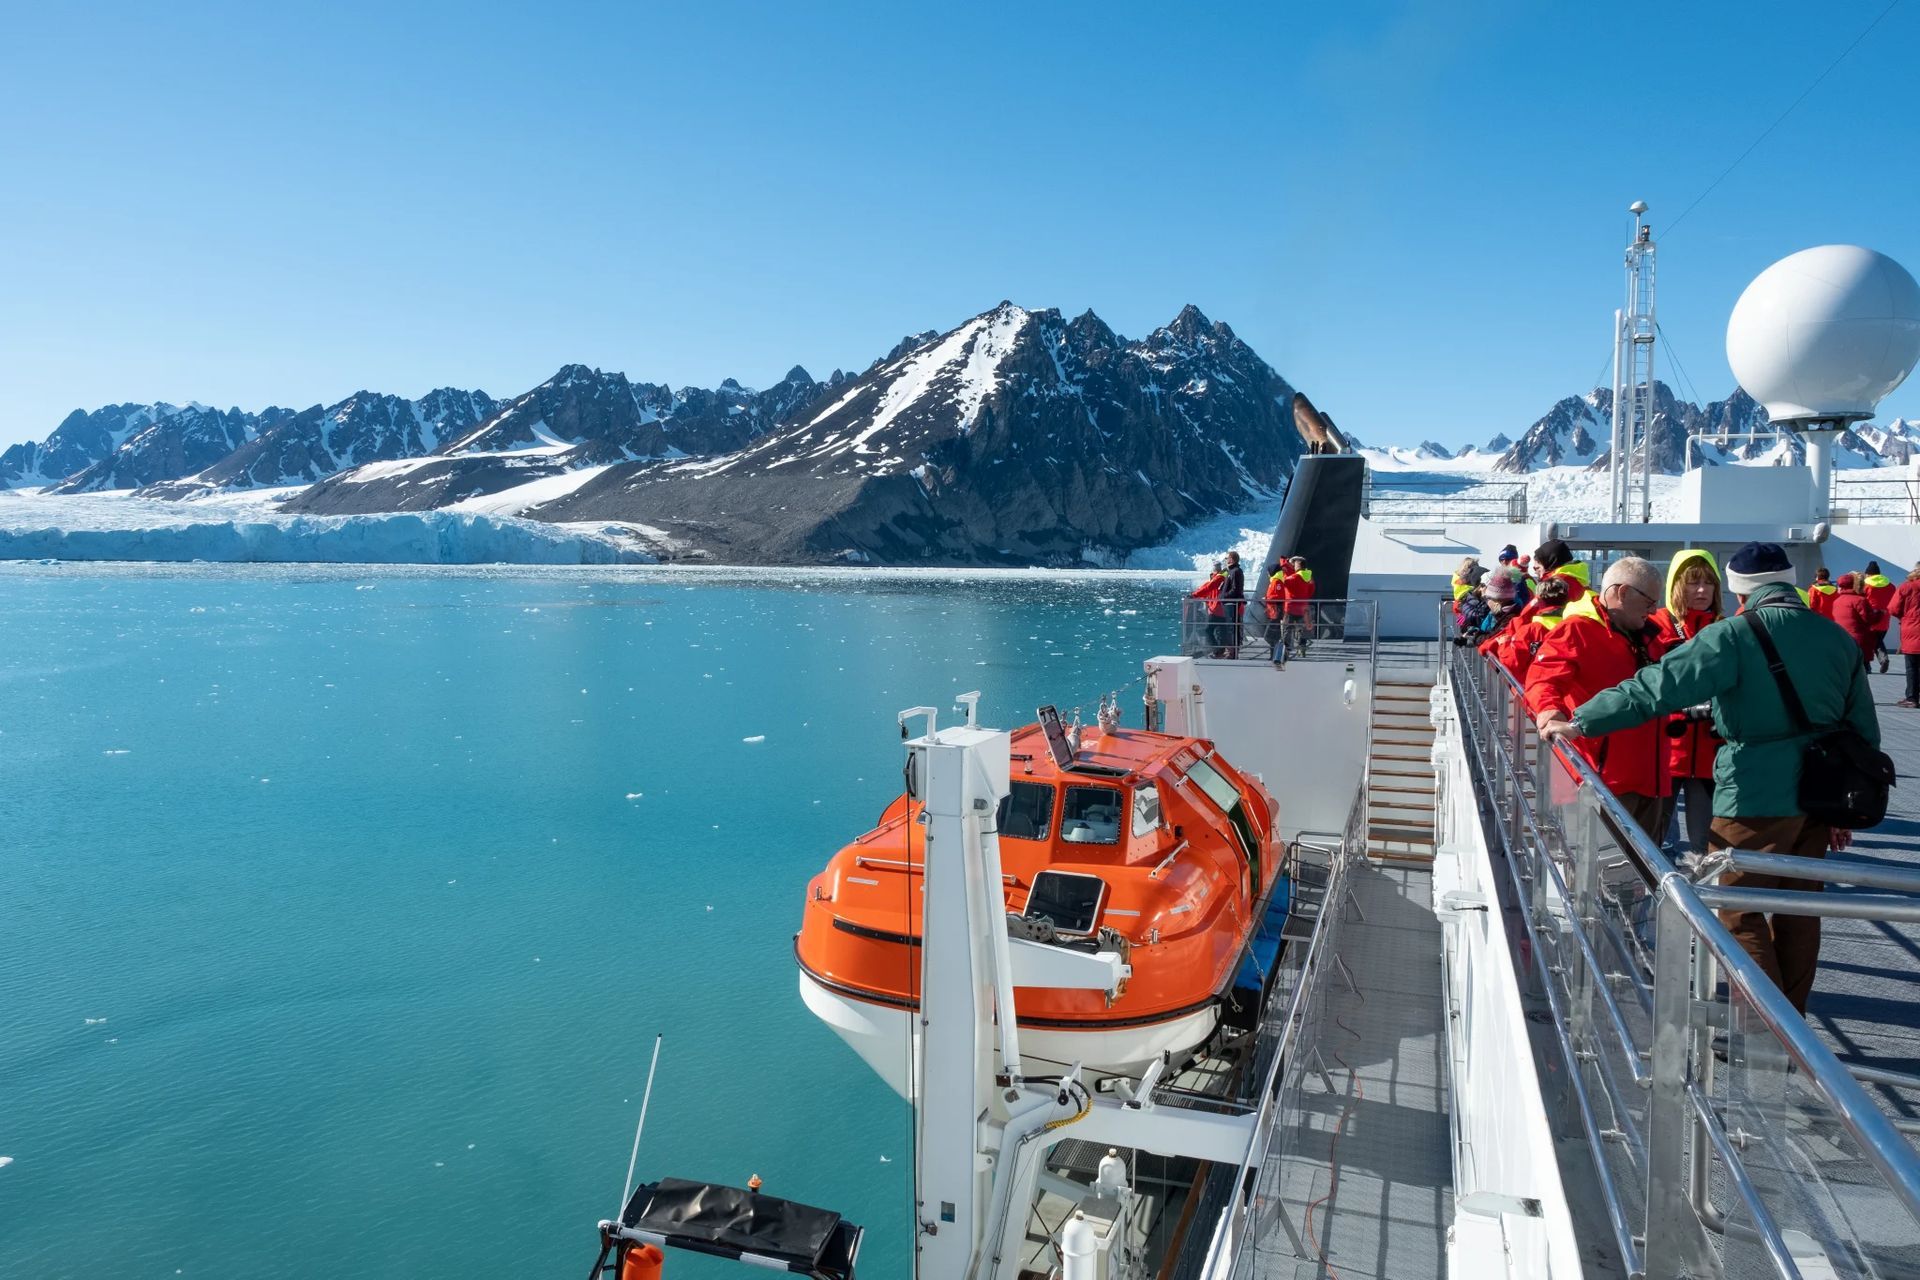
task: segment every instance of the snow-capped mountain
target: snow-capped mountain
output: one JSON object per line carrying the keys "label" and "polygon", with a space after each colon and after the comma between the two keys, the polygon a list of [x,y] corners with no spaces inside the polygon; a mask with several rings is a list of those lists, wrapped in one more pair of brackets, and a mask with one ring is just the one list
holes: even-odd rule
{"label": "snow-capped mountain", "polygon": [[272,425],[197,474],[147,487],[141,496],[182,497],[210,491],[310,483],[361,463],[418,456],[436,449],[443,440],[466,432],[497,409],[497,402],[483,392],[441,388],[415,400],[363,391],[333,406],[313,406]]}
{"label": "snow-capped mountain", "polygon": [[543,451],[564,454],[563,466],[723,453],[740,449],[817,395],[818,386],[804,368],[794,367],[779,384],[760,393],[727,378],[714,390],[688,387],[676,391],[663,385],[630,382],[626,375],[569,364],[546,382],[501,407],[468,434],[447,439],[438,452],[447,454]]}
{"label": "snow-capped mountain", "polygon": [[1076,563],[1148,546],[1199,516],[1240,507],[1279,488],[1301,449],[1290,419],[1293,389],[1230,331],[1191,307],[1141,341],[1125,342],[1091,311],[1068,321],[1056,310],[1030,310],[1004,303],[945,333],[922,337],[820,398],[781,428],[739,452],[715,458],[615,467],[530,512],[547,519],[636,519],[694,539],[722,513],[726,551],[759,559],[961,563]]}
{"label": "snow-capped mountain", "polygon": [[[1701,406],[1677,398],[1665,383],[1656,382],[1652,462],[1656,474],[1679,474],[1692,465],[1763,461],[1798,464],[1804,460],[1804,442],[1794,433],[1775,433],[1765,409],[1738,387],[1728,398]],[[1519,475],[1547,467],[1577,465],[1600,469],[1608,465],[1611,439],[1612,389],[1597,388],[1588,394],[1563,399],[1501,452],[1493,470]],[[1866,467],[1908,463],[1920,441],[1920,427],[1901,418],[1884,425],[1861,424],[1841,433],[1836,441],[1835,464],[1841,467]],[[1503,436],[1488,445],[1490,452]]]}
{"label": "snow-capped mountain", "polygon": [[327,514],[446,506],[528,514],[551,520],[631,521],[662,529],[718,558],[802,562],[836,559],[950,563],[1072,563],[1149,544],[1195,516],[1234,508],[1281,485],[1300,449],[1289,415],[1293,389],[1229,330],[1191,307],[1140,342],[1126,342],[1090,311],[1074,320],[1005,303],[949,331],[912,336],[860,375],[815,383],[800,369],[763,393],[726,385],[704,398],[626,383],[624,378],[572,367],[434,458],[347,471],[292,499],[288,509]]}
{"label": "snow-capped mountain", "polygon": [[0,488],[40,486],[55,483],[107,456],[138,431],[152,424],[159,413],[172,411],[172,406],[128,404],[106,406],[92,412],[75,410],[42,442],[21,442],[0,453]]}
{"label": "snow-capped mountain", "polygon": [[273,407],[254,415],[236,408],[223,411],[195,403],[179,408],[163,404],[142,407],[132,416],[136,428],[123,434],[114,431],[107,438],[111,445],[101,456],[50,486],[53,492],[67,494],[136,488],[189,475],[214,465],[267,429],[292,416],[292,411]]}

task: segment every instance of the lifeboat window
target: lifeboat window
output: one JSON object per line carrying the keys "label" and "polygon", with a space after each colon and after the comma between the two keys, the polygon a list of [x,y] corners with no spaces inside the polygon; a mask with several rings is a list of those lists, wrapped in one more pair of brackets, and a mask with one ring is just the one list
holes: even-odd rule
{"label": "lifeboat window", "polygon": [[1049,838],[1054,790],[1050,785],[1022,782],[1012,782],[1007,798],[1003,801],[999,822],[999,834],[1003,837],[1031,840],[1044,840]]}
{"label": "lifeboat window", "polygon": [[1136,837],[1144,836],[1159,828],[1161,823],[1159,794],[1156,787],[1149,783],[1137,787],[1133,793],[1133,807],[1132,834]]}
{"label": "lifeboat window", "polygon": [[1256,887],[1260,884],[1259,842],[1239,792],[1232,783],[1204,758],[1190,764],[1187,776],[1219,809],[1228,819],[1253,874]]}
{"label": "lifeboat window", "polygon": [[1066,842],[1106,844],[1119,843],[1122,794],[1116,789],[1107,787],[1069,786],[1066,790],[1060,837]]}
{"label": "lifeboat window", "polygon": [[1023,914],[1028,919],[1046,918],[1053,923],[1056,933],[1067,936],[1090,936],[1096,931],[1106,891],[1106,884],[1100,877],[1085,874],[1045,870],[1036,874]]}

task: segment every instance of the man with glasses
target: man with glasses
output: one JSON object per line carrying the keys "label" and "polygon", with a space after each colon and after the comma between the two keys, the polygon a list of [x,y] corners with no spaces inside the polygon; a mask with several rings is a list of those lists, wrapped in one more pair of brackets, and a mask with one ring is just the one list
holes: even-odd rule
{"label": "man with glasses", "polygon": [[[1571,717],[1557,713],[1540,721],[1543,734],[1576,742],[1613,738],[1656,726],[1672,712],[1711,701],[1714,730],[1726,741],[1716,755],[1710,852],[1732,849],[1816,858],[1846,847],[1852,836],[1803,813],[1798,800],[1803,755],[1813,734],[1845,723],[1876,748],[1881,736],[1866,672],[1848,635],[1805,605],[1796,589],[1794,569],[1781,546],[1751,542],[1728,560],[1727,584],[1743,605],[1743,617],[1713,624],[1658,662],[1573,708]],[[1720,920],[1802,1013],[1815,982],[1820,944],[1819,917],[1725,911]],[[1732,870],[1720,879],[1724,886],[1818,891],[1821,882]],[[1803,714],[1796,718],[1782,690],[1791,688]],[[1776,679],[1767,645],[1776,651],[1782,672]]]}
{"label": "man with glasses", "polygon": [[[1657,662],[1662,653],[1659,629],[1650,623],[1650,613],[1659,606],[1660,574],[1653,564],[1637,556],[1617,560],[1607,571],[1600,590],[1591,596],[1591,612],[1572,612],[1544,638],[1529,667],[1525,684],[1527,705],[1544,734],[1563,736],[1552,732],[1593,696],[1634,676],[1636,672]],[[1585,756],[1610,790],[1653,840],[1660,841],[1668,820],[1671,788],[1662,722],[1652,720],[1613,732],[1575,735],[1571,744]]]}

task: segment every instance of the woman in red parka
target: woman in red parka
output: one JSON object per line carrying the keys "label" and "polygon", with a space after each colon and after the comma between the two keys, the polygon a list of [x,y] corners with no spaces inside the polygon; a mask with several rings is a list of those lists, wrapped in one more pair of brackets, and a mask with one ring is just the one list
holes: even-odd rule
{"label": "woman in red parka", "polygon": [[1920,706],[1920,564],[1916,566],[1903,583],[1897,588],[1890,607],[1890,615],[1900,621],[1899,645],[1905,667],[1905,695],[1896,705],[1910,709]]}
{"label": "woman in red parka", "polygon": [[[1675,796],[1684,803],[1687,840],[1691,852],[1704,855],[1712,816],[1714,764],[1720,742],[1710,720],[1693,718],[1684,712],[1672,716],[1667,723],[1669,769]],[[1666,604],[1649,616],[1661,635],[1663,650],[1670,651],[1724,617],[1720,575],[1712,553],[1698,548],[1679,552],[1670,563],[1666,586]]]}
{"label": "woman in red parka", "polygon": [[1860,589],[1859,577],[1848,572],[1838,579],[1838,591],[1831,606],[1830,619],[1844,629],[1860,649],[1863,663],[1870,669],[1878,641],[1878,634],[1886,629],[1885,615],[1873,606]]}

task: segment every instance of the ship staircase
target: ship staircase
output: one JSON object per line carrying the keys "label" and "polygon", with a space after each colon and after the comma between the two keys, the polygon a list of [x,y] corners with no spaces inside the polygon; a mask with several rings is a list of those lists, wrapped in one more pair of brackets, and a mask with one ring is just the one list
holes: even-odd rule
{"label": "ship staircase", "polygon": [[1430,709],[1436,679],[1428,646],[1410,642],[1385,645],[1373,684],[1366,798],[1367,854],[1375,860],[1431,864],[1435,853],[1435,773],[1432,757],[1436,738]]}

